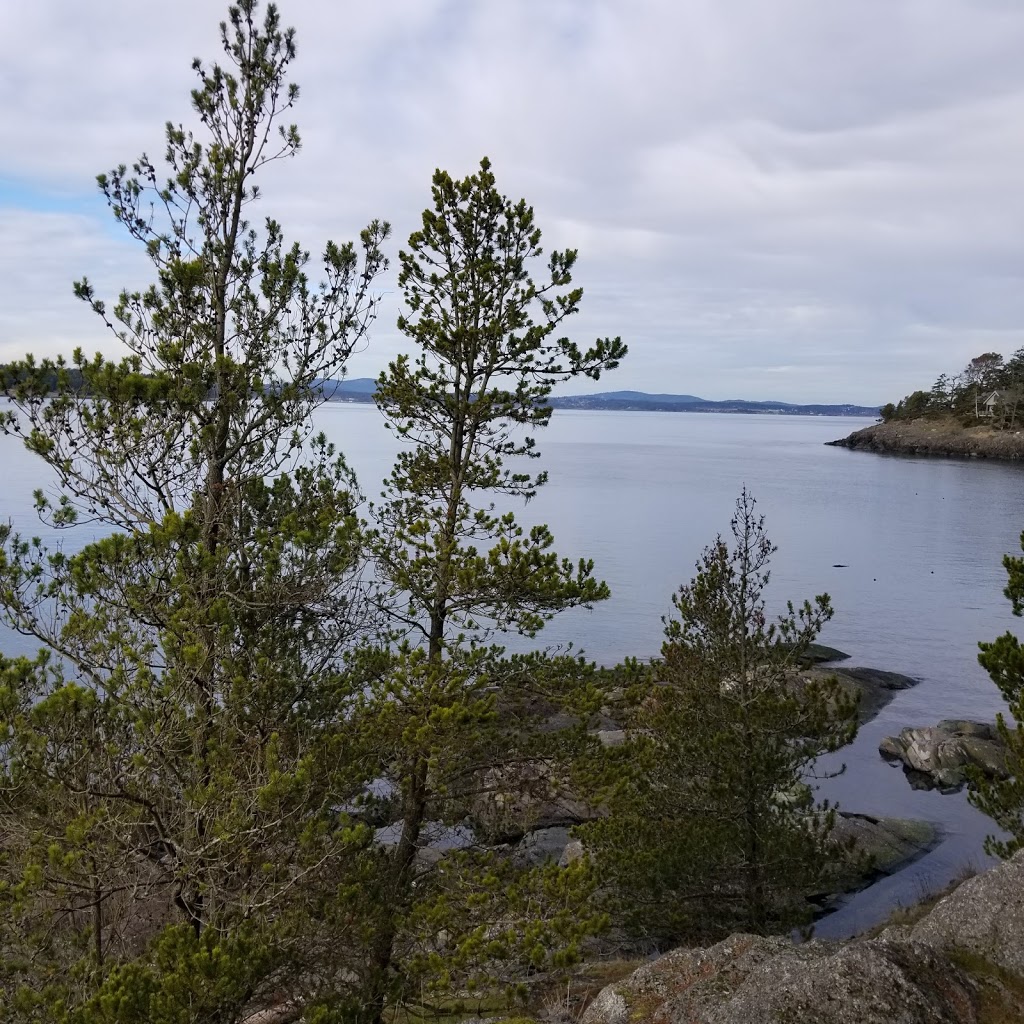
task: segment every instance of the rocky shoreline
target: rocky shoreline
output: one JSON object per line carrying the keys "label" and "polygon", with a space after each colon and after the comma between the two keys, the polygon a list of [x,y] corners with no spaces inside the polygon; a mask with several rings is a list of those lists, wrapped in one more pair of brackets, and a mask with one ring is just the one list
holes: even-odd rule
{"label": "rocky shoreline", "polygon": [[847,437],[826,443],[831,446],[879,453],[924,456],[983,458],[1011,461],[1024,460],[1024,431],[996,430],[987,426],[963,427],[958,421],[951,419],[933,419],[903,420],[876,423],[856,431]]}
{"label": "rocky shoreline", "polygon": [[[466,817],[455,826],[432,821],[426,829],[431,844],[418,855],[424,868],[444,859],[450,851],[470,848],[487,849],[523,868],[551,862],[565,867],[587,854],[582,841],[574,835],[574,827],[603,816],[604,811],[577,794],[565,778],[551,774],[545,761],[522,765],[514,797],[507,797],[508,785],[485,785],[466,807]],[[806,893],[816,920],[844,906],[853,895],[898,872],[934,849],[945,837],[935,822],[891,816],[872,811],[857,813],[841,810],[836,817],[833,836],[840,843],[851,842],[866,858],[864,864],[827,890]],[[805,653],[792,678],[796,687],[826,676],[834,677],[845,691],[859,700],[859,717],[862,725],[872,720],[896,695],[920,682],[913,677],[873,668],[846,666],[847,654],[833,648],[817,645]],[[605,746],[616,746],[626,740],[613,691],[609,691],[610,702],[588,722],[590,735]],[[973,730],[967,743],[941,745],[942,757],[934,759],[937,767],[954,769],[953,755],[987,749],[981,726],[951,721],[941,725]],[[377,841],[385,845],[398,841],[394,822],[377,828]],[[904,730],[919,741],[912,750],[922,747],[933,730]],[[573,724],[573,720],[554,712],[550,723],[552,730]],[[617,949],[627,948],[622,937],[615,935],[612,945]],[[953,779],[944,775],[933,785],[947,786]],[[893,750],[882,750],[894,760],[896,740],[890,740]],[[918,757],[913,766],[920,775],[923,761]],[[932,746],[947,738],[943,732]]]}
{"label": "rocky shoreline", "polygon": [[[487,786],[485,795],[475,799],[458,837],[445,830],[440,847],[482,844],[524,866],[534,866],[549,861],[566,866],[585,854],[584,846],[572,833],[573,827],[602,816],[602,809],[590,805],[560,779],[548,777],[544,764],[539,763],[525,770],[516,798],[500,797],[506,786]],[[851,841],[869,859],[865,868],[841,880],[834,891],[807,894],[817,917],[839,908],[848,898],[886,876],[894,874],[936,847],[942,838],[940,830],[931,822],[889,816],[840,811],[832,834],[837,842]],[[920,682],[913,677],[877,669],[834,664],[849,659],[845,652],[815,644],[801,659],[802,667],[794,672],[794,685],[800,686],[825,677],[834,677],[842,689],[858,699],[860,725],[868,723],[899,693]],[[616,746],[626,740],[612,701],[590,724],[590,734],[606,746]],[[570,721],[556,714],[551,727],[564,727]]]}

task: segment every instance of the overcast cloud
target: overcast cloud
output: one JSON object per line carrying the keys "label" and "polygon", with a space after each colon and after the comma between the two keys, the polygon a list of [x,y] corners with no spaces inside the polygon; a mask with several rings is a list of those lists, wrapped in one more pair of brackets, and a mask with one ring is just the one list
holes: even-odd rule
{"label": "overcast cloud", "polygon": [[[391,257],[417,223],[435,166],[462,177],[489,154],[502,191],[533,203],[548,247],[576,246],[585,303],[570,332],[578,340],[621,333],[631,352],[621,369],[597,386],[694,393],[706,397],[873,403],[897,398],[988,349],[1009,353],[1024,343],[1024,3],[1014,0],[382,0],[368,3],[281,0],[282,19],[297,28],[302,154],[268,177],[263,211],[316,253],[327,238],[349,239],[374,216],[390,220],[396,230]],[[104,297],[151,280],[146,262],[109,216],[94,187],[95,174],[146,152],[161,156],[164,121],[187,121],[192,57],[217,58],[217,24],[227,8],[214,1],[38,0],[5,7],[0,20],[0,95],[4,112],[4,145],[0,155],[0,359],[85,348],[116,352],[96,319],[71,294],[71,281],[86,273]],[[404,344],[394,327],[398,298],[393,274],[379,285],[387,294],[369,346],[350,361],[350,376],[374,375]]]}

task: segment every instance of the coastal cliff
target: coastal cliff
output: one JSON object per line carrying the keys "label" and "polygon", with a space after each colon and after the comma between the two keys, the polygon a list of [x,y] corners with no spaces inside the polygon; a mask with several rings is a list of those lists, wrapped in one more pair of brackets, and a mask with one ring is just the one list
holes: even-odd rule
{"label": "coastal cliff", "polygon": [[921,419],[877,423],[853,432],[848,437],[826,443],[830,445],[851,449],[893,454],[983,458],[1006,460],[1024,460],[1024,430],[998,430],[986,425],[964,427],[954,418],[932,419]]}

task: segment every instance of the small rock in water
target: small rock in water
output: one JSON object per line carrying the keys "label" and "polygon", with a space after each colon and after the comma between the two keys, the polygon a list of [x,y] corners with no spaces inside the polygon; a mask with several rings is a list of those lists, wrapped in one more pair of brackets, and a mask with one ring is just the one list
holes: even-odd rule
{"label": "small rock in water", "polygon": [[901,762],[912,786],[916,789],[930,786],[944,792],[956,792],[968,782],[968,767],[974,767],[990,778],[1008,778],[1005,749],[993,725],[963,720],[943,720],[934,727],[907,727],[897,736],[884,737],[879,746],[879,753],[888,760]]}

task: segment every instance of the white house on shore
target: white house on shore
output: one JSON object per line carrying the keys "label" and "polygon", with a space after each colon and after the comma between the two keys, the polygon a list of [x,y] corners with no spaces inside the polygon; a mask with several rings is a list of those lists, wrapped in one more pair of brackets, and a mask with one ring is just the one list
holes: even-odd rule
{"label": "white house on shore", "polygon": [[978,408],[978,415],[982,417],[994,417],[1014,412],[1020,400],[1020,396],[1016,391],[1002,390],[995,390],[983,396]]}

